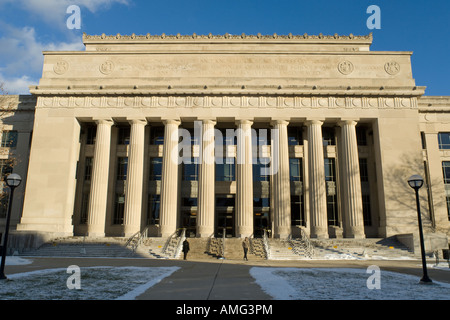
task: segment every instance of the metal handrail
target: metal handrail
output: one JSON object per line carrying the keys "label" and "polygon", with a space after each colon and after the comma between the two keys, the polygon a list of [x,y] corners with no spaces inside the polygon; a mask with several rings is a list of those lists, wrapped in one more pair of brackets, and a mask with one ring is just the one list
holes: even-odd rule
{"label": "metal handrail", "polygon": [[271,259],[270,258],[270,245],[268,239],[268,234],[267,229],[264,229],[263,240],[263,242],[266,253],[267,260]]}
{"label": "metal handrail", "polygon": [[304,229],[300,228],[300,231],[301,237],[305,245],[306,253],[310,256],[308,257],[312,258],[314,254],[314,247],[312,243],[306,233]]}
{"label": "metal handrail", "polygon": [[143,240],[143,239],[148,237],[148,227],[146,227],[141,231],[139,231],[134,234],[130,237],[129,238],[126,243],[125,246],[129,246],[133,240],[137,238],[137,239],[132,246],[132,250],[134,253],[141,244],[142,244]]}

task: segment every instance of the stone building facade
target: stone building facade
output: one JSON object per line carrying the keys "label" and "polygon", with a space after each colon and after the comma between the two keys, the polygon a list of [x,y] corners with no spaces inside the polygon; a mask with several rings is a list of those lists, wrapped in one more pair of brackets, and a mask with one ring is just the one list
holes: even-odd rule
{"label": "stone building facade", "polygon": [[32,145],[22,170],[25,177],[24,198],[16,200],[15,217],[17,232],[59,236],[84,235],[91,237],[130,236],[147,228],[152,236],[167,236],[184,227],[191,236],[204,237],[224,235],[234,237],[259,236],[266,230],[275,237],[297,236],[302,228],[312,238],[347,238],[386,237],[417,232],[417,220],[414,193],[407,185],[408,177],[419,172],[427,182],[421,191],[423,215],[429,232],[448,236],[450,228],[449,213],[450,151],[450,97],[424,97],[425,87],[416,85],[411,66],[411,52],[369,51],[373,36],[247,35],[146,35],[84,35],[85,52],[45,52],[42,78],[37,86],[30,87],[31,96],[26,99],[35,101],[34,125],[25,127],[21,143]]}

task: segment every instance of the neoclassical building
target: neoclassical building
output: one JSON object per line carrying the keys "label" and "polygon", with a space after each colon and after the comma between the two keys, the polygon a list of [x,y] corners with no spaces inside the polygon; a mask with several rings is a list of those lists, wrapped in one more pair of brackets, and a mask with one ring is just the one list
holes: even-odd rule
{"label": "neoclassical building", "polygon": [[430,234],[449,235],[450,173],[450,97],[424,97],[426,88],[415,83],[411,61],[412,52],[370,51],[373,36],[249,35],[83,35],[86,50],[78,52],[45,52],[42,77],[38,85],[30,87],[28,102],[35,101],[34,123],[19,136],[18,142],[29,146],[24,169],[24,197],[17,200],[15,215],[17,232],[62,236],[85,235],[90,237],[129,236],[148,227],[151,236],[169,236],[179,228],[186,228],[190,236],[204,237],[223,235],[233,237],[258,236],[267,229],[273,237],[297,236],[302,228],[311,238],[380,238],[417,232],[417,214],[414,192],[407,184],[408,176],[421,173],[426,182],[420,193],[425,226]]}

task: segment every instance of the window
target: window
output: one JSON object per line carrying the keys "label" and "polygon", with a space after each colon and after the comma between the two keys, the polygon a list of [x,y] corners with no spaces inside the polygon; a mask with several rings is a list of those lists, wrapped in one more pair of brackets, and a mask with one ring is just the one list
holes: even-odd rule
{"label": "window", "polygon": [[370,198],[370,195],[364,195],[363,193],[362,198],[362,203],[363,215],[364,225],[366,226],[370,226],[372,225],[371,218]]}
{"label": "window", "polygon": [[368,145],[367,144],[367,137],[366,133],[367,131],[365,127],[356,127],[356,133],[357,141],[357,145],[364,146]]}
{"label": "window", "polygon": [[86,224],[88,221],[89,200],[89,193],[83,193],[82,198],[80,216],[80,224]]}
{"label": "window", "polygon": [[302,132],[302,128],[300,127],[289,127],[288,125],[288,145],[303,145]]}
{"label": "window", "polygon": [[447,196],[446,198],[447,206],[448,219],[450,222],[450,196]]}
{"label": "window", "polygon": [[215,173],[216,175],[215,180],[218,181],[235,181],[235,164],[233,163],[227,163],[219,164],[221,163],[216,163]]}
{"label": "window", "polygon": [[443,161],[442,164],[444,180],[445,185],[446,184],[450,184],[450,161]]}
{"label": "window", "polygon": [[96,126],[89,126],[87,127],[87,131],[86,144],[89,145],[94,145],[96,140],[96,136],[97,128]]}
{"label": "window", "polygon": [[360,158],[359,160],[360,176],[361,182],[367,182],[369,181],[368,168],[367,158]]}
{"label": "window", "polygon": [[268,163],[262,163],[258,162],[259,163],[253,164],[253,181],[269,181],[270,173],[270,163],[263,158],[260,159],[261,160]]}
{"label": "window", "polygon": [[450,132],[442,132],[438,133],[438,139],[439,149],[450,149]]}
{"label": "window", "polygon": [[337,207],[337,202],[336,195],[327,195],[327,207],[328,225],[331,226],[337,226],[339,225]]}
{"label": "window", "polygon": [[1,147],[6,147],[15,148],[17,145],[18,132],[16,131],[3,131],[2,136]]}
{"label": "window", "polygon": [[151,225],[158,224],[159,224],[160,214],[160,195],[156,194],[150,194],[149,196],[148,205],[147,224]]}
{"label": "window", "polygon": [[90,181],[91,179],[92,171],[93,161],[93,157],[86,157],[85,160],[84,180],[86,181]]}
{"label": "window", "polygon": [[164,127],[162,126],[154,126],[156,127],[151,127],[150,132],[150,136],[151,136],[150,140],[150,144],[155,145],[163,145],[164,143]]}
{"label": "window", "polygon": [[184,163],[183,161],[182,168],[182,177],[184,181],[198,181],[199,165],[196,163],[194,163],[194,159],[192,159],[191,163]]}
{"label": "window", "polygon": [[335,145],[335,137],[334,128],[332,127],[323,127],[322,129],[323,141],[323,145],[326,146],[331,145]]}
{"label": "window", "polygon": [[119,127],[118,130],[118,144],[121,145],[129,145],[130,141],[130,127]]}
{"label": "window", "polygon": [[123,224],[124,216],[125,196],[124,194],[116,194],[115,202],[114,215],[113,220],[113,224]]}
{"label": "window", "polygon": [[326,158],[324,159],[325,167],[325,180],[328,181],[336,181],[335,168],[335,159],[333,158]]}
{"label": "window", "polygon": [[119,157],[118,160],[118,167],[117,176],[117,180],[126,180],[127,178],[128,159],[127,157]]}
{"label": "window", "polygon": [[304,211],[303,196],[295,195],[291,195],[291,225],[294,226],[306,226],[306,222],[304,218]]}
{"label": "window", "polygon": [[163,161],[161,157],[152,157],[154,158],[150,158],[150,175],[149,179],[152,180],[156,181],[160,181],[162,177],[162,167]]}
{"label": "window", "polygon": [[290,171],[290,181],[303,181],[302,174],[302,159],[300,158],[291,158],[289,159]]}

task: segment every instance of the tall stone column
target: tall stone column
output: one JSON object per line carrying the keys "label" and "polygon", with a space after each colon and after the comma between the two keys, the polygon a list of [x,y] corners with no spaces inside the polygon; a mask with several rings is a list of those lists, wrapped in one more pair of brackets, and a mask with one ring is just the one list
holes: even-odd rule
{"label": "tall stone column", "polygon": [[346,120],[339,123],[341,130],[341,148],[343,175],[342,175],[344,190],[344,195],[343,199],[344,205],[344,235],[348,238],[365,238],[364,227],[362,203],[362,198],[358,151],[356,133],[356,121],[352,120]]}
{"label": "tall stone column", "polygon": [[145,134],[145,127],[148,122],[144,119],[135,119],[130,120],[131,128],[129,150],[127,179],[126,183],[125,200],[124,227],[124,234],[126,238],[140,231],[141,223],[143,188],[144,156]]}
{"label": "tall stone column", "polygon": [[250,236],[253,232],[253,187],[252,164],[252,143],[251,126],[253,122],[248,120],[238,120],[237,139],[236,176],[236,215],[235,219],[236,223],[236,237],[245,237]]}
{"label": "tall stone column", "polygon": [[197,237],[209,237],[214,231],[215,203],[214,196],[215,198],[215,156],[214,149],[215,145],[214,140],[214,128],[215,122],[211,120],[203,120],[202,125],[201,161],[199,173],[198,194],[198,205],[197,230]]}
{"label": "tall stone column", "polygon": [[176,230],[177,222],[178,184],[178,129],[180,122],[176,120],[164,120],[165,128],[164,136],[163,157],[162,175],[161,188],[160,225],[160,236],[165,237],[169,236]]}
{"label": "tall stone column", "polygon": [[88,214],[88,221],[87,232],[89,237],[105,237],[105,226],[108,188],[108,182],[110,162],[111,134],[111,128],[114,122],[110,119],[101,119],[96,121],[97,125],[97,129],[93,163]]}
{"label": "tall stone column", "polygon": [[327,204],[326,201],[326,188],[324,166],[324,159],[322,133],[322,121],[316,120],[307,121],[308,141],[309,182],[310,207],[311,221],[311,238],[328,238]]}
{"label": "tall stone column", "polygon": [[273,182],[274,218],[274,237],[287,238],[291,233],[290,181],[288,137],[287,131],[288,121],[278,120],[273,122],[275,132],[272,132],[272,165],[274,170],[273,174],[274,184]]}

